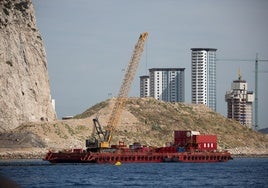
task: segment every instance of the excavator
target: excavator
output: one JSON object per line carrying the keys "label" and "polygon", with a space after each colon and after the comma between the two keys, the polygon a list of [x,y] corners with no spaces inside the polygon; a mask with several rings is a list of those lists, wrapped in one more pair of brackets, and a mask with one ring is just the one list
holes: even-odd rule
{"label": "excavator", "polygon": [[124,78],[122,83],[111,113],[109,117],[109,119],[106,126],[106,129],[104,130],[97,117],[93,119],[94,128],[92,134],[90,138],[86,140],[86,146],[88,151],[95,152],[100,150],[101,149],[106,149],[110,148],[110,145],[113,133],[119,121],[121,114],[126,102],[130,89],[136,73],[144,47],[146,41],[148,36],[148,32],[145,32],[141,34],[134,48],[134,50],[132,56],[125,72]]}

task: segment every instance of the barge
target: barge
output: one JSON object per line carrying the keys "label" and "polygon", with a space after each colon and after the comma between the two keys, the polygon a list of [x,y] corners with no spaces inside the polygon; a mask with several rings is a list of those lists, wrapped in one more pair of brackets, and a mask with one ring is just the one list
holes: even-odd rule
{"label": "barge", "polygon": [[118,123],[134,78],[144,47],[145,42],[148,36],[148,32],[144,32],[140,36],[136,44],[130,61],[126,69],[123,81],[116,99],[105,130],[99,122],[97,118],[93,119],[94,126],[95,126],[90,139],[86,140],[86,149],[78,149],[59,151],[55,152],[49,151],[44,158],[44,160],[54,163],[99,163],[97,164],[106,163],[126,163],[163,162],[225,162],[231,159],[231,154],[227,151],[217,151],[217,139],[216,135],[200,135],[200,132],[186,130],[178,131],[174,131],[174,139],[172,143],[168,143],[163,147],[154,147],[141,145],[139,142],[127,147],[122,141],[117,145],[110,145],[112,137]]}
{"label": "barge", "polygon": [[150,163],[173,162],[203,163],[214,162],[226,162],[231,159],[232,159],[231,154],[227,151],[221,151],[217,150],[217,139],[216,135],[200,135],[200,133],[196,131],[174,131],[174,141],[170,143],[163,147],[154,147],[141,145],[140,143],[135,143],[127,147],[122,141],[117,145],[113,145],[109,148],[105,148],[93,149],[89,147],[86,149],[77,149],[58,151],[57,152],[49,151],[46,155],[43,160],[48,161],[52,163],[95,163],[100,164],[107,163],[114,164],[118,162],[123,163]]}

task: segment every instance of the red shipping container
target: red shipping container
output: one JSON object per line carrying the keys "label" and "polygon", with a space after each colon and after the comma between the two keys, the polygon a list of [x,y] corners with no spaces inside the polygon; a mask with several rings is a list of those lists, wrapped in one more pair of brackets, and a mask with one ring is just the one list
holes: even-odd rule
{"label": "red shipping container", "polygon": [[215,135],[197,135],[196,138],[196,142],[198,145],[198,149],[204,151],[204,150],[209,151],[216,150],[217,148],[217,136]]}
{"label": "red shipping container", "polygon": [[185,130],[183,131],[174,131],[174,139],[185,139],[186,137],[190,137],[191,135],[191,131]]}
{"label": "red shipping container", "polygon": [[190,142],[191,142],[191,131],[184,130],[186,131],[174,131],[174,143],[177,145],[183,146]]}
{"label": "red shipping container", "polygon": [[217,143],[217,136],[215,135],[196,135],[196,143]]}

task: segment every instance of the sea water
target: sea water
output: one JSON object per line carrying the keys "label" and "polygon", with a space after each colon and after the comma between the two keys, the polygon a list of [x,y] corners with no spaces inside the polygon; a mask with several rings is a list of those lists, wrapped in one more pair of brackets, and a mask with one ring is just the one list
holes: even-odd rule
{"label": "sea water", "polygon": [[45,161],[37,160],[22,160],[0,161],[0,172],[1,176],[15,182],[22,187],[29,188],[54,187],[268,187],[268,158],[236,158],[227,162],[215,163],[126,163],[119,166],[108,164],[51,164]]}

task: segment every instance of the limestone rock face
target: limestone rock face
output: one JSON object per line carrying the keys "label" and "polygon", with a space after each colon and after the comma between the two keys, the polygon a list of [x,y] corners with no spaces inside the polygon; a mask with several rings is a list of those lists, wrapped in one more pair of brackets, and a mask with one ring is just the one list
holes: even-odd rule
{"label": "limestone rock face", "polygon": [[46,55],[41,36],[37,29],[33,5],[31,0],[1,0],[0,3],[0,131],[13,129],[25,122],[50,121],[56,119],[55,111],[51,102],[50,89],[46,59]]}

